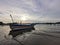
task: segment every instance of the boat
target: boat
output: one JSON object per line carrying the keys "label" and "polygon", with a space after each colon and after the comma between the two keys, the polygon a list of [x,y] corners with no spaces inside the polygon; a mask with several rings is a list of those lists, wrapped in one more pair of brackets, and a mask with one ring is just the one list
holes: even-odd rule
{"label": "boat", "polygon": [[35,30],[34,25],[36,24],[31,23],[33,24],[25,24],[19,23],[21,24],[13,22],[13,19],[11,15],[10,16],[11,18],[13,23],[10,23],[10,27],[11,31],[10,31],[9,35],[13,35],[11,36],[15,37],[20,34],[22,34],[26,32],[31,32],[29,31]]}

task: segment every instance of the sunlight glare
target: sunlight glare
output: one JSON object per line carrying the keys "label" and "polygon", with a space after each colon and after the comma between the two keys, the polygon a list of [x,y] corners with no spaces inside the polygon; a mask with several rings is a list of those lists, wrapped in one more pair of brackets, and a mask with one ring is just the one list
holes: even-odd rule
{"label": "sunlight glare", "polygon": [[24,16],[21,16],[21,20],[26,21],[24,20],[28,20],[26,15],[22,15]]}

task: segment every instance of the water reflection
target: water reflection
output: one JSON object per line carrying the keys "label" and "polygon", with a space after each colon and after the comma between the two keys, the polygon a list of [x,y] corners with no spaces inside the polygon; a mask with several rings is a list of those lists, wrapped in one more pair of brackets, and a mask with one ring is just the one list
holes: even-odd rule
{"label": "water reflection", "polygon": [[48,30],[46,31],[51,30],[60,30],[60,25],[36,25],[35,28],[37,30]]}
{"label": "water reflection", "polygon": [[[24,42],[24,40],[25,40],[34,32],[38,32],[36,31],[40,32],[38,31],[43,32],[44,31],[48,33],[50,32],[55,32],[59,33],[60,31],[60,25],[43,25],[39,24],[41,25],[36,25],[35,27],[35,31],[24,33],[23,35],[19,35],[15,38],[18,40],[22,42]],[[0,26],[0,43],[4,42],[5,41],[6,43],[6,40],[11,40],[9,42],[13,40],[12,44],[13,42],[17,43],[15,40],[11,39],[10,35],[9,37],[8,35],[10,31],[11,30],[9,26]],[[9,39],[5,39],[4,35],[5,37],[5,34],[8,38]],[[53,33],[51,33],[51,34],[52,34]],[[56,35],[57,35],[57,34],[56,33]]]}
{"label": "water reflection", "polygon": [[[35,30],[40,31],[54,31],[52,30],[56,31],[54,30],[60,30],[60,25],[45,25],[39,24],[41,25],[36,25],[35,28]],[[10,31],[11,30],[9,26],[0,26],[0,39],[3,37],[1,36],[8,35]]]}

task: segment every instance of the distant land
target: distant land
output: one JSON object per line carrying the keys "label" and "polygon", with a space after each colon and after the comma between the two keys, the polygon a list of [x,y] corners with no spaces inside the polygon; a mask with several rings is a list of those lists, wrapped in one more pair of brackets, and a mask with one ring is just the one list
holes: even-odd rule
{"label": "distant land", "polygon": [[[51,23],[50,21],[50,23],[48,22],[44,23],[21,23],[24,24],[51,24],[49,25],[54,24],[60,24],[60,22]],[[16,24],[20,24],[15,22],[13,23],[6,23],[0,22],[0,25],[5,25]]]}

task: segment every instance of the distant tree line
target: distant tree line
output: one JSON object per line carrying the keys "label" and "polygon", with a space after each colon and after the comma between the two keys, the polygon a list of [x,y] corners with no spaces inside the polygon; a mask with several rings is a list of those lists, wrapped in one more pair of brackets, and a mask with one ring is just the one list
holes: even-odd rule
{"label": "distant tree line", "polygon": [[5,23],[1,22],[0,21],[0,25],[3,25]]}
{"label": "distant tree line", "polygon": [[[31,23],[34,24],[60,24],[60,22],[50,23],[52,22],[47,22],[45,23]],[[14,22],[16,23],[6,23],[0,22],[0,25],[8,25],[17,24],[19,23]],[[30,24],[30,23],[29,22],[29,24]]]}

